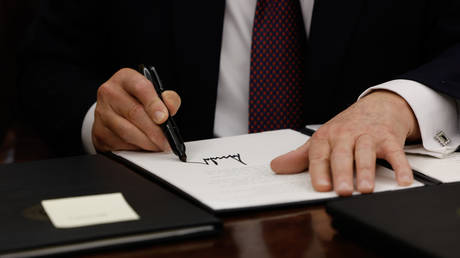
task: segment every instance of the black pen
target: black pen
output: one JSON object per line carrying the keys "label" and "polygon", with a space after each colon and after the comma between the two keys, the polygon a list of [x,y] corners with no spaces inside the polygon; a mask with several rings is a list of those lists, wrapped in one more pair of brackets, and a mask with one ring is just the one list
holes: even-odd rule
{"label": "black pen", "polygon": [[[173,118],[170,115],[166,121],[160,125],[171,147],[173,152],[178,156],[181,161],[186,162],[186,154],[185,145],[178,128]],[[149,80],[151,81],[159,97],[163,101],[161,93],[165,90],[164,89],[158,74],[156,70],[153,66],[148,66],[141,64],[139,67],[140,72]]]}

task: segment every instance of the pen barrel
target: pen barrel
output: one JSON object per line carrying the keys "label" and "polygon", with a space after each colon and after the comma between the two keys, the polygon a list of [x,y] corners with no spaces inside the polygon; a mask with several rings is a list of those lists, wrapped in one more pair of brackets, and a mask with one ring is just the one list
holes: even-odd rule
{"label": "pen barrel", "polygon": [[178,156],[181,157],[185,155],[185,145],[178,128],[174,120],[170,117],[166,122],[161,125],[162,130],[171,146],[172,151]]}
{"label": "pen barrel", "polygon": [[[173,152],[178,156],[180,160],[186,162],[185,144],[181,136],[178,128],[173,118],[170,115],[165,123],[161,124],[161,128],[169,143]],[[148,80],[152,82],[155,90],[161,100],[163,101],[162,97],[162,93],[164,89],[162,83],[158,74],[155,68],[152,66],[139,65],[139,70]]]}

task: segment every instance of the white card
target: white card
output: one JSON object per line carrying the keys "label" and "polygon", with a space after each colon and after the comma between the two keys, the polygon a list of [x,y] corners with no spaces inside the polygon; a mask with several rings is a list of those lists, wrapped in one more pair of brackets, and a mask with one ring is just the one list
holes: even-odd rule
{"label": "white card", "polygon": [[126,221],[139,219],[138,215],[126,201],[121,193],[113,193],[109,194],[104,194],[75,197],[44,200],[41,203],[46,212],[53,224],[57,228],[69,228]]}

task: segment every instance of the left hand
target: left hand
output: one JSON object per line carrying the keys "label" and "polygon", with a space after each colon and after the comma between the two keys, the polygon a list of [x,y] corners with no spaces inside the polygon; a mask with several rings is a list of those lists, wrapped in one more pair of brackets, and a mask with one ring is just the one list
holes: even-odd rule
{"label": "left hand", "polygon": [[404,99],[398,95],[389,91],[379,90],[371,93],[358,101],[320,127],[306,143],[297,149],[272,160],[271,167],[276,173],[283,174],[298,173],[308,169],[314,189],[318,191],[329,191],[333,188],[340,196],[347,196],[352,194],[354,190],[353,181],[353,173],[356,168],[356,180],[357,190],[362,193],[369,193],[373,191],[374,185],[376,158],[385,159],[390,163],[396,175],[396,179],[399,185],[410,185],[413,180],[413,174],[404,152],[403,148],[406,141],[418,141],[421,137],[417,121],[410,107]]}

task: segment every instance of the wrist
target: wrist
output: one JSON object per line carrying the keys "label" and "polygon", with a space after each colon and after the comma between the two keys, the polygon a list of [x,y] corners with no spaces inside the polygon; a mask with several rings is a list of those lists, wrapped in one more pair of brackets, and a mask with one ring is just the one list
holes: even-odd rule
{"label": "wrist", "polygon": [[419,125],[416,117],[412,109],[405,99],[399,95],[391,91],[380,89],[370,92],[366,97],[374,97],[385,103],[388,108],[390,108],[389,113],[394,115],[394,120],[397,124],[401,125],[404,132],[406,136],[406,142],[415,142],[421,140],[421,135]]}

